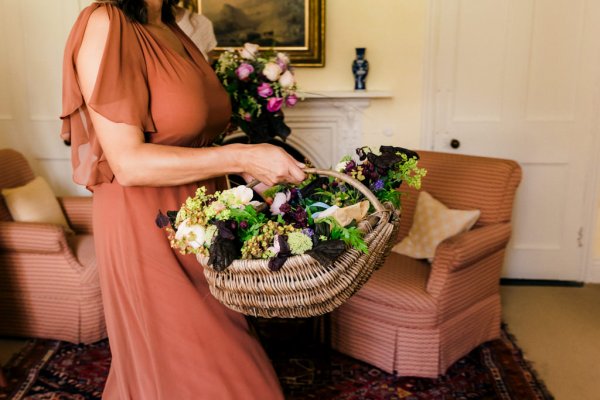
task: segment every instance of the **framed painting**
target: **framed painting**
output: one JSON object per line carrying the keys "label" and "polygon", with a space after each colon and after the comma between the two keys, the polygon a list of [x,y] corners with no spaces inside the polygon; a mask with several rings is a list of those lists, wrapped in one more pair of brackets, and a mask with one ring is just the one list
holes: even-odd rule
{"label": "framed painting", "polygon": [[249,42],[258,44],[262,47],[273,48],[288,54],[294,66],[307,67],[321,67],[325,65],[325,0],[186,0],[186,6],[203,14],[212,21],[218,42],[217,53],[232,47],[241,47],[244,43]]}

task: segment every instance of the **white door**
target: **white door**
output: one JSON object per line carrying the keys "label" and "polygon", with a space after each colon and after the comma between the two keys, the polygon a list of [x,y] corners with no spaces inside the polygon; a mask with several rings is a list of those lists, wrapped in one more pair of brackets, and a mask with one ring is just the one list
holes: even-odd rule
{"label": "white door", "polygon": [[[515,159],[522,165],[524,177],[518,192],[514,214],[514,232],[503,275],[510,278],[567,280],[576,281],[583,280],[583,243],[590,238],[582,237],[585,221],[584,200],[590,188],[590,168],[598,168],[598,160],[593,159],[593,141],[597,124],[600,38],[600,0],[438,0],[433,2],[435,51],[432,62],[433,88],[433,146],[435,150]],[[455,149],[451,146],[453,138],[459,147]]]}

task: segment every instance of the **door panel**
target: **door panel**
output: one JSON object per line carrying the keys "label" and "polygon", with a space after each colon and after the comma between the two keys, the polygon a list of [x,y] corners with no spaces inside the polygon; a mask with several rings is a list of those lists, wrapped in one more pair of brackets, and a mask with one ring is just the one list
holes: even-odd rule
{"label": "door panel", "polygon": [[[583,208],[594,134],[594,108],[598,97],[597,82],[600,75],[599,51],[600,23],[600,3],[592,0],[508,0],[500,1],[460,0],[443,0],[438,3],[439,13],[436,56],[434,62],[435,112],[433,148],[437,150],[515,159],[523,166],[524,177],[516,201],[514,216],[514,233],[504,272],[504,276],[514,278],[581,280],[583,263],[582,247],[579,238],[584,216]],[[450,147],[452,138],[461,142],[458,150]]]}

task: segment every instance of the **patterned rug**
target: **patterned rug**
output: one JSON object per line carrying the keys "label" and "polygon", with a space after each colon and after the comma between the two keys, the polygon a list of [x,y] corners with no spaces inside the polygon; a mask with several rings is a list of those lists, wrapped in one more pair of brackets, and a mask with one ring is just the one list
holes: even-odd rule
{"label": "patterned rug", "polygon": [[[490,399],[553,399],[522,354],[513,337],[503,330],[502,337],[498,340],[484,344],[453,365],[447,374],[437,379],[426,379],[406,377],[396,377],[366,364],[334,352],[327,358],[296,357],[275,359],[274,364],[286,393],[286,398],[291,400],[310,399],[367,400]],[[0,389],[0,399],[59,400],[75,400],[100,399],[110,363],[110,350],[107,340],[90,345],[73,345],[64,342],[33,340],[7,364],[8,388]]]}

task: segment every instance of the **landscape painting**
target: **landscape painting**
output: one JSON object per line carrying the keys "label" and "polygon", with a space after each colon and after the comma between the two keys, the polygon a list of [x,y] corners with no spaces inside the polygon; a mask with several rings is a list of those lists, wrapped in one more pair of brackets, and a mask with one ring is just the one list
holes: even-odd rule
{"label": "landscape painting", "polygon": [[233,47],[241,47],[244,43],[249,42],[288,53],[294,65],[299,66],[324,66],[324,24],[325,0],[200,0],[199,11],[212,21],[218,43],[217,52]]}

